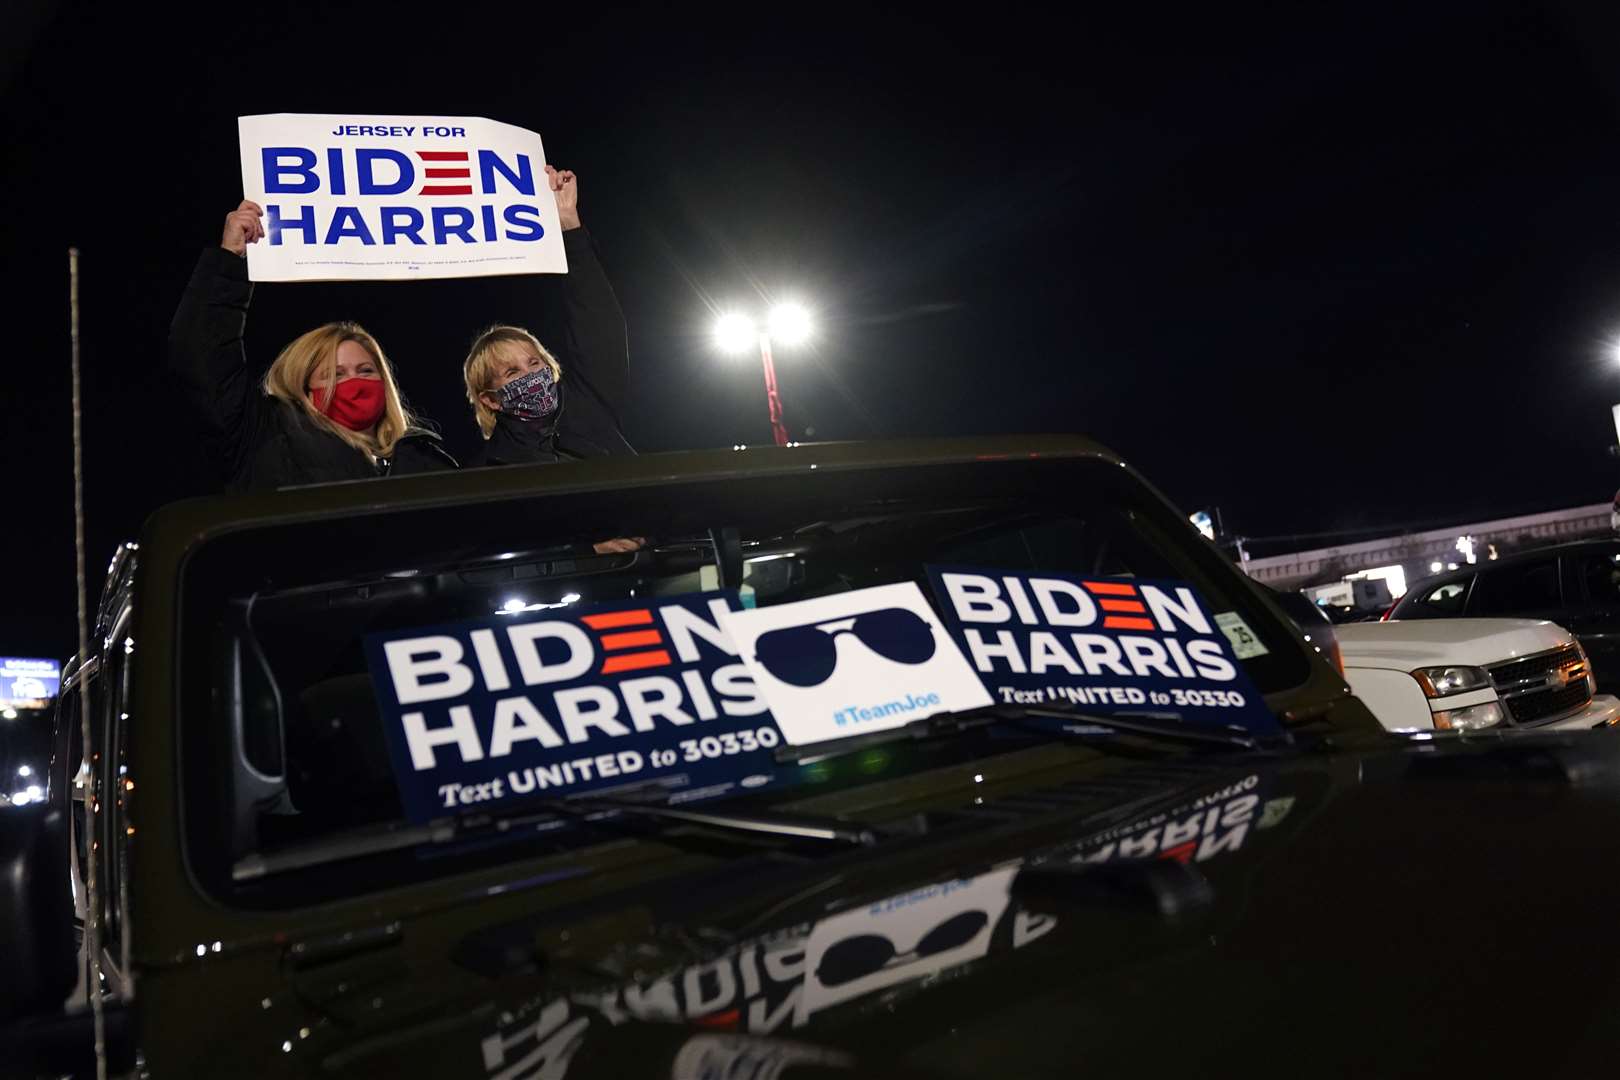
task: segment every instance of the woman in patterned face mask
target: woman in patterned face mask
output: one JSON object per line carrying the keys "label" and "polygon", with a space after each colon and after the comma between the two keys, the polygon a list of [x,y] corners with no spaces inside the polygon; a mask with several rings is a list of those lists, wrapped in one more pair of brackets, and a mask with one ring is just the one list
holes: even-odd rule
{"label": "woman in patterned face mask", "polygon": [[466,391],[485,442],[483,457],[474,464],[499,465],[560,462],[587,457],[634,452],[621,432],[620,411],[628,393],[627,343],[623,315],[578,214],[577,183],[573,173],[546,168],[558,208],[569,271],[562,279],[566,324],[560,360],[524,328],[502,324],[487,329],[475,340],[463,365]]}

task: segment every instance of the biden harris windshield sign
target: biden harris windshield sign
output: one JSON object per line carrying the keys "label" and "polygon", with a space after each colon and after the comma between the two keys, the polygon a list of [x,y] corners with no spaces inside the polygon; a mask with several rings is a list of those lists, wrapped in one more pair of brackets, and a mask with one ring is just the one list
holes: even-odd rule
{"label": "biden harris windshield sign", "polygon": [[1123,713],[1174,718],[1207,727],[1239,726],[1264,735],[1281,730],[1235,655],[1220,625],[1187,583],[1120,577],[1090,578],[1051,573],[1012,573],[988,568],[928,567],[931,582],[951,632],[997,704],[1068,708],[1082,712]]}
{"label": "biden harris windshield sign", "polygon": [[247,249],[249,277],[255,281],[392,280],[567,272],[556,206],[545,175],[545,157],[539,134],[479,117],[366,117],[317,114],[275,114],[238,118],[244,195],[263,207],[266,237]]}
{"label": "biden harris windshield sign", "polygon": [[733,592],[713,592],[577,610],[557,609],[368,635],[366,644],[368,663],[407,817],[420,822],[458,812],[500,810],[508,803],[656,782],[674,803],[762,787],[774,781],[774,750],[782,739],[719,618],[738,603]]}

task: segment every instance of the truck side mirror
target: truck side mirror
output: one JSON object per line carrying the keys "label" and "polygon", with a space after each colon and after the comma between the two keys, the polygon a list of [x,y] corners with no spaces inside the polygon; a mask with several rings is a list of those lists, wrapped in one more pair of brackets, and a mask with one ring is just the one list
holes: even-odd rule
{"label": "truck side mirror", "polygon": [[77,951],[73,930],[73,905],[69,875],[67,818],[63,809],[43,804],[0,810],[0,956],[6,957],[6,977],[0,980],[0,1022],[37,1014],[60,1011],[77,982]]}

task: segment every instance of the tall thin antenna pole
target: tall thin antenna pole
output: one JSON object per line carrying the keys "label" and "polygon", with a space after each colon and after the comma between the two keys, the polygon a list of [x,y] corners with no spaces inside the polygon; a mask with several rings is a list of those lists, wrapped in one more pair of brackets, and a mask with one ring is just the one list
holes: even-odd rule
{"label": "tall thin antenna pole", "polygon": [[101,981],[100,932],[100,902],[98,882],[98,853],[100,828],[98,774],[87,695],[83,675],[88,657],[88,619],[86,589],[83,494],[80,352],[79,255],[77,247],[69,247],[72,396],[72,418],[78,651],[75,677],[83,754],[87,767],[86,820],[90,835],[87,842],[85,944],[89,960],[88,995],[92,1007],[97,1080],[107,1080],[104,1014]]}

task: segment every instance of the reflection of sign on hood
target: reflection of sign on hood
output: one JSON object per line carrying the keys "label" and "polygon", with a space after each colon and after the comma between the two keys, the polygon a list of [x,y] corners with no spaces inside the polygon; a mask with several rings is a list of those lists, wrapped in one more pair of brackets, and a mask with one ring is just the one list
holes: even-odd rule
{"label": "reflection of sign on hood", "polygon": [[1050,573],[1036,575],[929,566],[928,572],[950,628],[985,684],[1002,704],[1071,706],[1084,711],[1168,714],[1203,725],[1237,725],[1270,733],[1280,729],[1197,594],[1186,583],[1125,578],[1083,578]]}
{"label": "reflection of sign on hood", "polygon": [[735,594],[706,593],[643,604],[509,616],[370,635],[365,646],[407,815],[420,822],[467,807],[485,810],[527,797],[548,797],[664,778],[683,790],[680,797],[707,796],[770,782],[775,770],[770,751],[781,739],[719,620]]}
{"label": "reflection of sign on hood", "polygon": [[[722,956],[600,994],[580,993],[568,999],[538,999],[502,1017],[498,1031],[482,1041],[487,1072],[504,1077],[543,1074],[534,1071],[548,1064],[560,1077],[588,1022],[599,1020],[614,1026],[633,1020],[725,1027],[753,1037],[810,1025],[820,1014],[869,999],[889,1001],[905,987],[921,991],[934,980],[987,957],[1021,949],[1047,936],[1059,923],[1053,915],[1028,912],[1015,899],[1014,883],[1026,860],[1015,860],[998,870],[975,877],[937,881],[827,916],[814,923],[747,941]],[[1275,826],[1292,810],[1293,795],[1265,800],[1271,780],[1258,772],[1212,787],[1165,809],[1095,833],[1073,844],[1029,854],[1029,865],[1104,863],[1155,858],[1200,862],[1241,850],[1252,829]],[[778,1061],[791,1044],[773,1039],[767,1044],[738,1043],[739,1060]]]}
{"label": "reflection of sign on hood", "polygon": [[500,1029],[482,1042],[487,1072],[503,1076],[530,1075],[543,1062],[566,1064],[591,1014],[615,1026],[630,1020],[723,1023],[751,1035],[767,1035],[784,1026],[803,1027],[818,1013],[906,983],[913,983],[982,958],[995,949],[1020,949],[1044,936],[1058,925],[1054,916],[1026,912],[1013,904],[1010,893],[1016,865],[973,878],[936,882],[833,915],[811,926],[750,941],[718,959],[696,964],[663,977],[599,995],[579,994],[568,1000],[539,1001],[502,1019]]}
{"label": "reflection of sign on hood", "polygon": [[1260,776],[1252,774],[1242,780],[1204,794],[1180,806],[1086,837],[1069,860],[1078,863],[1101,863],[1127,859],[1169,858],[1184,862],[1202,862],[1218,854],[1240,850],[1246,840],[1262,796]]}
{"label": "reflection of sign on hood", "polygon": [[816,1012],[897,984],[916,980],[986,955],[992,934],[1010,904],[1009,888],[1017,867],[966,880],[942,882],[824,919],[814,926],[805,945],[805,975],[794,1023],[799,1027]]}

